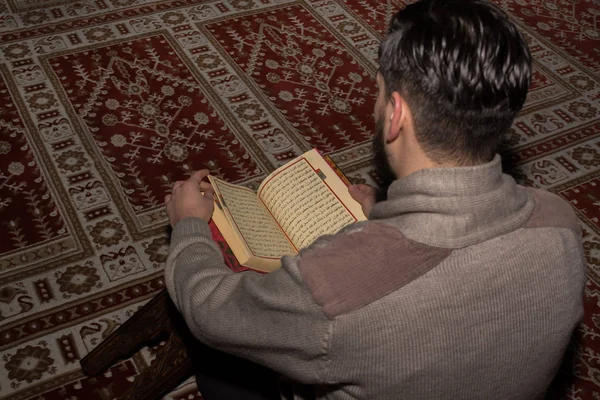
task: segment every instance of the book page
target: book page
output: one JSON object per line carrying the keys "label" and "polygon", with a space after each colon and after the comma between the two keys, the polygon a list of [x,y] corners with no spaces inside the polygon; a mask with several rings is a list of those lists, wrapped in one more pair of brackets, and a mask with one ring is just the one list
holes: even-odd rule
{"label": "book page", "polygon": [[215,194],[215,207],[213,212],[212,219],[216,226],[240,264],[255,270],[265,272],[271,272],[281,267],[281,258],[269,258],[253,256],[245,242],[241,237],[238,230],[234,229],[231,225],[220,203]]}
{"label": "book page", "polygon": [[211,177],[211,182],[219,199],[217,205],[223,206],[223,211],[233,228],[238,232],[240,237],[246,244],[252,255],[259,257],[272,258],[279,258],[283,255],[295,254],[296,251],[278,224],[252,190],[241,186],[230,184],[221,180]]}
{"label": "book page", "polygon": [[335,173],[317,153],[324,166],[317,172],[304,156],[292,161],[267,178],[259,190],[258,194],[295,246],[300,249],[309,245],[317,238],[322,235],[335,233],[345,226],[360,219],[365,219],[361,211],[359,218],[355,217],[341,201],[326,183],[326,172],[332,181],[338,181],[347,193],[347,190]]}

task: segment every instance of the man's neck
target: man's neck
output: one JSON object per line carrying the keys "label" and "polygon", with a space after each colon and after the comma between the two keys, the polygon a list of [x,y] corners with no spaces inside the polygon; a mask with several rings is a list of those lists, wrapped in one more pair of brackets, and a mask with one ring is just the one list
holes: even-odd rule
{"label": "man's neck", "polygon": [[396,163],[397,168],[394,169],[397,179],[401,179],[419,171],[426,169],[449,167],[456,166],[448,163],[445,164],[437,163],[432,160],[424,155],[413,155],[413,156],[405,158],[405,161]]}

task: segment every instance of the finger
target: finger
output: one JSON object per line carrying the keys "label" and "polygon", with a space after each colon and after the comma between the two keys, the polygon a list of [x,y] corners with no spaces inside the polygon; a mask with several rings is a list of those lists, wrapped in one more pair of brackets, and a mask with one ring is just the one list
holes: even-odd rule
{"label": "finger", "polygon": [[213,189],[212,188],[202,191],[203,196],[214,197],[215,193]]}
{"label": "finger", "polygon": [[354,186],[356,186],[358,190],[362,191],[363,193],[370,194],[376,193],[377,189],[374,187],[370,185],[364,184],[358,184]]}
{"label": "finger", "polygon": [[369,188],[369,186],[361,184],[355,184],[357,185],[352,185],[348,187],[348,191],[352,194],[353,193],[357,195],[363,195],[368,194],[370,193]]}
{"label": "finger", "polygon": [[195,172],[195,173],[191,175],[189,179],[196,182],[198,185],[202,182],[204,178],[208,176],[210,172],[209,171],[208,169],[203,169],[201,170]]}
{"label": "finger", "polygon": [[362,204],[363,200],[369,196],[358,188],[349,188],[349,193],[352,198],[357,202]]}
{"label": "finger", "polygon": [[176,181],[173,186],[173,191],[174,191],[180,187],[186,182],[184,181]]}
{"label": "finger", "polygon": [[200,185],[200,190],[207,193],[214,194],[214,190],[212,186],[209,182],[201,182]]}
{"label": "finger", "polygon": [[170,202],[172,196],[171,194],[167,194],[164,199],[164,203],[167,204]]}

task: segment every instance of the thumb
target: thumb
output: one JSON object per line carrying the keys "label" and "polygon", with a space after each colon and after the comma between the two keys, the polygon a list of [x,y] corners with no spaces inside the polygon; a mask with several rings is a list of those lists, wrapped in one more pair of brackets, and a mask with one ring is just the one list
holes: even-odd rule
{"label": "thumb", "polygon": [[193,174],[190,176],[189,180],[196,182],[199,186],[200,185],[204,178],[208,176],[210,172],[209,171],[208,169],[203,169],[198,171],[197,171]]}

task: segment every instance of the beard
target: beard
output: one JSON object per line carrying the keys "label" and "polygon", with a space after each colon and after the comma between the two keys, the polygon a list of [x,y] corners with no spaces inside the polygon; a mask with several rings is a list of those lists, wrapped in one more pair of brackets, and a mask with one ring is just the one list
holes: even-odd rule
{"label": "beard", "polygon": [[378,200],[382,200],[386,197],[388,188],[396,178],[395,174],[391,168],[385,146],[384,129],[384,118],[381,114],[376,118],[375,125],[375,135],[372,142],[373,156],[373,163],[375,168],[375,172],[380,181],[380,188],[378,192]]}

